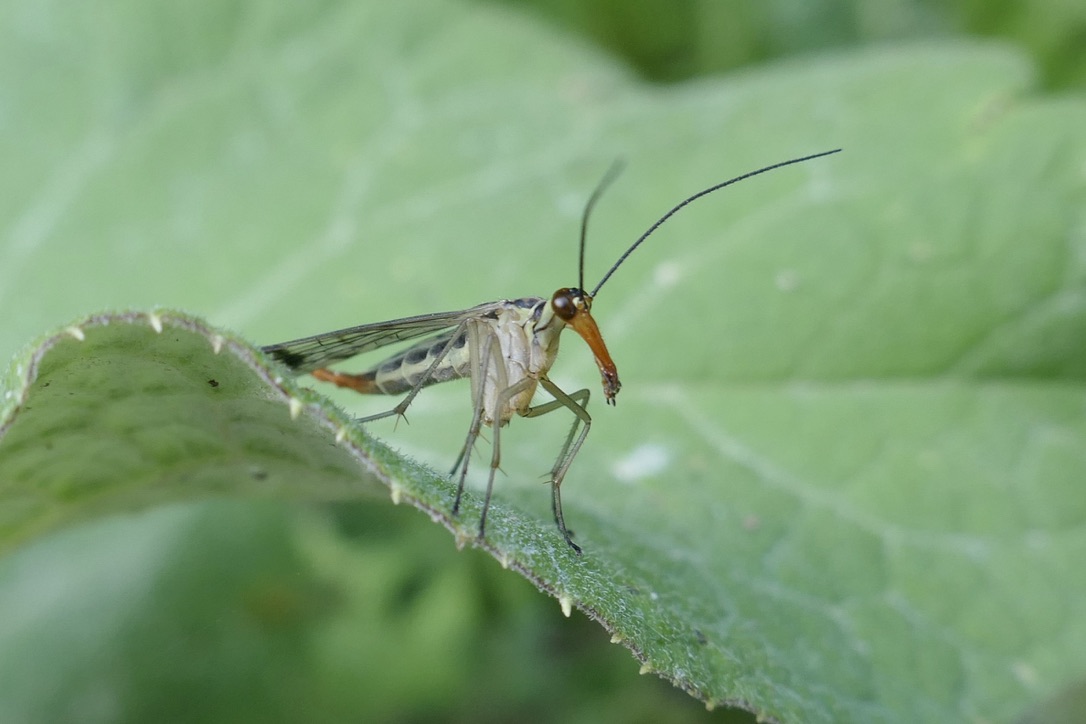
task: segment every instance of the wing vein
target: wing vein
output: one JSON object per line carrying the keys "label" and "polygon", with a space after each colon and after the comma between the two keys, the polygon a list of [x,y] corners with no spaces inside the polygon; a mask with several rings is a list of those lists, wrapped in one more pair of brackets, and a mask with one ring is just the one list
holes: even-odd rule
{"label": "wing vein", "polygon": [[456,326],[465,319],[479,317],[499,309],[504,302],[489,302],[464,310],[434,313],[356,326],[262,347],[262,351],[288,366],[297,374],[304,374],[340,361],[393,344],[440,332]]}

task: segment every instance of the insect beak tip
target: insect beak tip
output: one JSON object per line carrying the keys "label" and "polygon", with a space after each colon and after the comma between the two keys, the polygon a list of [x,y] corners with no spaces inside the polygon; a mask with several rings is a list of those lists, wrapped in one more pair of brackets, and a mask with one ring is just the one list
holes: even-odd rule
{"label": "insect beak tip", "polygon": [[616,403],[616,397],[621,388],[621,384],[616,375],[612,375],[604,374],[603,381],[604,392],[607,404],[614,406]]}

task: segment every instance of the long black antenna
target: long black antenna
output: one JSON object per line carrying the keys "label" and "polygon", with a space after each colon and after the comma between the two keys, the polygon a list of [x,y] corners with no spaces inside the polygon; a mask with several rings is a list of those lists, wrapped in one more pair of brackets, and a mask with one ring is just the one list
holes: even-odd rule
{"label": "long black antenna", "polygon": [[[792,159],[761,168],[720,183],[699,192],[687,198],[675,206],[660,218],[626,250],[600,281],[589,296],[594,297],[611,276],[638,247],[665,222],[681,209],[696,200],[713,192],[738,182],[782,167],[807,161],[837,153],[843,149],[833,150]],[[582,227],[581,254],[581,288],[583,289],[584,239],[587,222],[588,211],[606,184],[602,183],[590,199]],[[608,183],[612,180],[613,174],[609,171],[604,180]]]}
{"label": "long black antenna", "polygon": [[625,165],[623,159],[616,159],[599,182],[590,197],[585,207],[582,217],[580,240],[579,263],[579,274],[578,289],[584,290],[584,273],[586,240],[589,217],[597,201],[621,172]]}

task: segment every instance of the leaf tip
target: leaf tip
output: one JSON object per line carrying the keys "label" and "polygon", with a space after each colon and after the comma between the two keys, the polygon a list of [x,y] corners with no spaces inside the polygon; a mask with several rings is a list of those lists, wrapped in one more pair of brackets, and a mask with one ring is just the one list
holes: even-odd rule
{"label": "leaf tip", "polygon": [[303,408],[303,404],[301,400],[295,397],[291,397],[289,401],[289,413],[292,420],[296,420],[300,415]]}
{"label": "leaf tip", "polygon": [[82,328],[73,325],[68,327],[64,330],[66,333],[80,342],[85,341],[85,334]]}
{"label": "leaf tip", "polygon": [[563,595],[558,598],[563,615],[567,618],[571,617],[572,607],[572,600],[567,596]]}
{"label": "leaf tip", "polygon": [[162,320],[159,314],[150,311],[147,315],[148,320],[153,330],[157,333],[161,334],[163,330]]}
{"label": "leaf tip", "polygon": [[222,335],[216,333],[210,337],[213,353],[217,355],[221,353],[224,343],[224,339]]}

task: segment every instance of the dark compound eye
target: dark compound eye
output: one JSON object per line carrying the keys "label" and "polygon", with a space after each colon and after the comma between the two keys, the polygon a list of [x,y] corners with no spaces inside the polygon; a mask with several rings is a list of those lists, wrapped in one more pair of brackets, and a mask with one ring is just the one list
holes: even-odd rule
{"label": "dark compound eye", "polygon": [[592,297],[579,288],[565,288],[556,291],[551,300],[551,305],[555,315],[564,321],[569,322],[581,312],[588,313],[591,307]]}
{"label": "dark compound eye", "polygon": [[555,315],[564,321],[569,321],[577,314],[578,308],[574,296],[575,290],[569,289],[561,289],[556,292],[552,298],[551,305]]}

